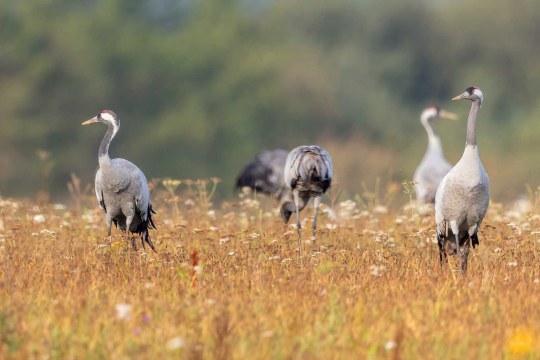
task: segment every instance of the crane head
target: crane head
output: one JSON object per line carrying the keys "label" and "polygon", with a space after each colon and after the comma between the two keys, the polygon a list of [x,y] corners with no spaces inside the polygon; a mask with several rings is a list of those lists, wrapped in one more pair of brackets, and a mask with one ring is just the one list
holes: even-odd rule
{"label": "crane head", "polygon": [[423,111],[421,115],[421,121],[422,123],[429,122],[435,118],[438,117],[448,119],[455,120],[458,118],[456,114],[452,113],[441,108],[435,105],[428,105]]}
{"label": "crane head", "polygon": [[452,100],[456,100],[467,99],[472,101],[479,102],[481,106],[483,102],[483,94],[481,90],[477,87],[475,86],[471,86],[466,89],[463,93],[453,98]]}
{"label": "crane head", "polygon": [[114,126],[117,129],[120,125],[120,121],[118,117],[113,111],[109,110],[103,110],[94,117],[82,123],[82,125],[88,125],[90,124],[99,122]]}

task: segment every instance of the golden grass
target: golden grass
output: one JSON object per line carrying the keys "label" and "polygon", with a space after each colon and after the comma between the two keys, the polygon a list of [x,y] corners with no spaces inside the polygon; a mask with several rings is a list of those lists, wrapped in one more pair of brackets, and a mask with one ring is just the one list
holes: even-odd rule
{"label": "golden grass", "polygon": [[[304,243],[304,257],[297,258],[295,230],[281,224],[270,200],[260,204],[250,196],[216,208],[196,185],[177,197],[176,189],[154,190],[157,230],[151,234],[159,253],[144,252],[139,242],[135,252],[116,230],[110,244],[105,243],[103,217],[92,199],[85,195],[82,214],[59,206],[38,206],[20,201],[0,199],[0,358],[115,358],[292,359],[532,359],[540,357],[540,271],[538,255],[540,216],[504,212],[501,206],[493,205],[480,233],[480,247],[470,252],[468,276],[464,277],[452,270],[458,267],[453,260],[440,270],[431,214],[420,216],[417,209],[388,210],[383,207],[363,208],[351,200],[335,204],[336,220],[323,211],[319,225],[318,251],[313,252],[310,243]],[[312,214],[310,208],[302,214],[305,220]],[[303,238],[309,239],[308,225]]]}

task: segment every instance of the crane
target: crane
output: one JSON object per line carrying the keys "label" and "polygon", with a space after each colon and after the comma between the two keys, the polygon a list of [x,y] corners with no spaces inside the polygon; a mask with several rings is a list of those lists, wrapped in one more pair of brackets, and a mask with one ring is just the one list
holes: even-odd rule
{"label": "crane", "polygon": [[417,201],[425,203],[433,203],[435,199],[435,194],[438,186],[442,179],[450,170],[452,166],[445,158],[443,152],[440,139],[436,133],[432,123],[436,118],[457,119],[457,115],[442,109],[434,105],[430,105],[423,110],[420,117],[421,123],[424,127],[428,136],[428,147],[422,160],[414,174],[413,180]]}
{"label": "crane", "polygon": [[[129,239],[129,232],[139,234],[144,248],[146,242],[155,253],[156,251],[149,235],[149,228],[156,228],[152,219],[153,212],[148,185],[145,175],[137,166],[127,160],[120,158],[110,159],[108,152],[110,143],[120,129],[120,120],[114,112],[109,110],[103,110],[94,117],[82,123],[83,126],[95,123],[102,123],[107,125],[108,129],[100,144],[98,154],[99,168],[95,177],[95,191],[100,207],[105,213],[105,220],[107,227],[107,236],[111,237],[111,228],[112,222],[127,234],[126,235]],[[132,237],[132,245],[135,249],[135,243]]]}
{"label": "crane", "polygon": [[284,168],[288,152],[287,150],[279,149],[274,149],[261,152],[255,156],[254,160],[247,164],[241,171],[236,180],[235,190],[248,187],[254,191],[272,196],[280,199],[285,190],[284,175]]}
{"label": "crane", "polygon": [[[293,210],[289,210],[294,203],[294,199],[291,190],[285,185],[284,174],[284,168],[289,151],[281,149],[270,150],[264,151],[256,155],[255,159],[245,166],[237,178],[235,187],[237,190],[243,187],[248,187],[257,192],[266,194],[276,198],[280,203],[280,213],[284,223],[288,222]],[[299,212],[303,209],[308,202],[300,203]]]}
{"label": "crane", "polygon": [[301,227],[299,211],[305,207],[310,198],[314,198],[314,215],[312,225],[312,229],[313,237],[315,237],[318,210],[321,201],[321,197],[328,189],[331,185],[333,176],[333,166],[330,154],[324,149],[316,145],[300,146],[292,150],[287,157],[284,169],[284,176],[285,184],[292,194],[293,203],[287,200],[282,203],[281,209],[283,217],[288,221],[293,211],[296,212],[298,236],[299,253],[301,256],[301,238],[300,231]]}
{"label": "crane", "polygon": [[446,175],[437,189],[435,201],[435,216],[440,264],[449,255],[458,254],[462,273],[467,273],[467,261],[471,243],[473,248],[479,244],[477,233],[488,208],[490,195],[490,184],[488,175],[485,170],[480,159],[476,137],[476,126],[479,111],[483,102],[483,92],[477,87],[472,86],[467,88],[463,93],[453,98],[452,100],[466,99],[472,101],[467,123],[466,145],[462,157],[458,162]]}

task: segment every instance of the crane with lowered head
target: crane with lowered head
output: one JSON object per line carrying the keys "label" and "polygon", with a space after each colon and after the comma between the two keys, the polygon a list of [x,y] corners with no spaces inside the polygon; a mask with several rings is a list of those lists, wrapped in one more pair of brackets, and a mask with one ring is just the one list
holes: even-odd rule
{"label": "crane with lowered head", "polygon": [[301,255],[301,236],[300,232],[301,226],[299,211],[305,207],[311,197],[314,199],[314,215],[312,225],[312,229],[313,237],[315,238],[318,211],[320,204],[322,195],[328,190],[331,185],[333,177],[333,165],[331,156],[326,150],[316,145],[311,145],[307,146],[300,146],[294,149],[288,154],[284,170],[284,175],[285,185],[291,190],[293,203],[287,199],[282,202],[281,209],[282,215],[287,222],[293,212],[296,212],[297,227],[298,235],[299,254]]}

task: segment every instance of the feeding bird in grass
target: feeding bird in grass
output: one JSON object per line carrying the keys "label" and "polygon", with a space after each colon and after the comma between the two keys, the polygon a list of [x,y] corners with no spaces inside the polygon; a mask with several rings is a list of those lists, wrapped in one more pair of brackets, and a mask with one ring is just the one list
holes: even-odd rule
{"label": "feeding bird in grass", "polygon": [[[155,248],[149,236],[149,228],[155,228],[152,218],[153,213],[148,185],[145,175],[137,166],[127,160],[120,158],[110,159],[108,152],[110,143],[117,133],[120,127],[120,121],[117,115],[109,110],[103,110],[93,118],[81,123],[87,125],[95,123],[102,123],[107,125],[108,129],[100,144],[98,154],[99,168],[95,177],[95,191],[100,207],[105,213],[105,220],[107,227],[107,236],[110,237],[112,222],[125,232],[129,239],[129,232],[139,234],[144,248],[146,242],[155,253]],[[132,245],[135,249],[135,243],[132,237]]]}
{"label": "feeding bird in grass", "polygon": [[434,105],[425,108],[422,113],[420,119],[428,135],[428,148],[421,162],[414,173],[413,181],[417,200],[424,203],[434,203],[437,188],[443,178],[450,170],[452,166],[445,158],[443,152],[441,142],[439,137],[436,133],[433,124],[436,118],[444,118],[453,120],[457,119],[457,115],[442,109]]}
{"label": "feeding bird in grass", "polygon": [[478,231],[489,205],[490,189],[489,178],[481,162],[476,139],[476,129],[478,114],[483,102],[483,93],[478,87],[469,87],[461,94],[451,100],[457,100],[466,99],[472,101],[467,123],[466,145],[462,157],[443,179],[436,192],[435,207],[435,215],[440,262],[446,259],[447,255],[458,254],[462,272],[466,274],[467,262],[471,243],[473,248],[479,244]]}
{"label": "feeding bird in grass", "polygon": [[298,236],[299,253],[301,254],[301,237],[300,233],[301,225],[299,213],[306,205],[311,197],[314,199],[314,215],[312,225],[312,233],[315,238],[317,218],[322,195],[326,192],[331,185],[333,176],[333,166],[330,154],[324,149],[315,145],[309,146],[301,146],[294,149],[288,154],[284,170],[284,176],[285,184],[291,191],[291,199],[283,199],[281,207],[281,212],[285,222],[288,222],[292,212],[296,212]]}
{"label": "feeding bird in grass", "polygon": [[255,159],[246,165],[236,179],[235,189],[238,190],[244,187],[248,187],[252,190],[258,193],[262,193],[277,198],[279,201],[287,191],[284,180],[284,168],[288,151],[281,149],[270,150],[264,151],[256,155]]}

